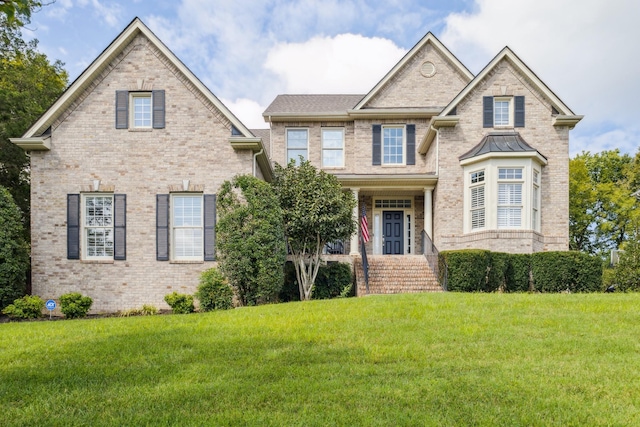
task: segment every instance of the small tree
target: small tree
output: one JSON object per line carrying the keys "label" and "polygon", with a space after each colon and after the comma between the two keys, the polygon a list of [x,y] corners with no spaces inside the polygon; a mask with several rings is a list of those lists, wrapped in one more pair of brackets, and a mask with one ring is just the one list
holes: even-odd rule
{"label": "small tree", "polygon": [[623,246],[624,250],[620,255],[620,261],[612,273],[613,277],[612,282],[616,284],[621,291],[640,291],[640,228],[636,227],[629,239]]}
{"label": "small tree", "polygon": [[357,203],[351,192],[345,192],[336,177],[323,171],[319,171],[307,161],[301,159],[300,165],[296,166],[295,161],[291,160],[285,169],[276,163],[274,185],[283,213],[284,228],[287,245],[292,256],[299,288],[301,300],[310,300],[321,259],[320,258],[323,247],[329,242],[349,239],[356,229],[356,224],[351,214]]}
{"label": "small tree", "polygon": [[218,240],[217,245],[220,268],[235,290],[242,305],[254,305],[267,302],[275,301],[284,281],[284,267],[286,252],[281,210],[274,192],[270,185],[252,176],[244,175],[225,182],[218,194],[218,209],[219,219],[216,227]]}
{"label": "small tree", "polygon": [[16,299],[24,295],[26,290],[26,276],[29,266],[29,249],[24,234],[20,212],[8,190],[0,186],[0,310],[10,304]]}

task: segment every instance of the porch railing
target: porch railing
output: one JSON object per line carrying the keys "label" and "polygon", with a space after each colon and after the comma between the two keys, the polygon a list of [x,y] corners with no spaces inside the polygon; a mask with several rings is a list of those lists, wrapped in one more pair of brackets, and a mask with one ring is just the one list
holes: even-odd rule
{"label": "porch railing", "polygon": [[445,259],[441,255],[431,239],[423,229],[421,233],[422,248],[422,252],[432,270],[435,274],[441,287],[445,291],[447,291],[448,273],[448,268]]}
{"label": "porch railing", "polygon": [[360,239],[360,249],[362,260],[362,264],[364,276],[366,292],[367,296],[369,293],[369,269],[366,251],[365,243],[361,237]]}
{"label": "porch railing", "polygon": [[345,255],[344,244],[341,240],[338,240],[333,242],[328,242],[323,249],[323,254],[328,255]]}

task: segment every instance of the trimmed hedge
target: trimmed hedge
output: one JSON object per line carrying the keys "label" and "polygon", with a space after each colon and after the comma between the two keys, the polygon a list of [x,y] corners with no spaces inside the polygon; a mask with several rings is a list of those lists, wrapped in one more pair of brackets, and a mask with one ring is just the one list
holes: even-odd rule
{"label": "trimmed hedge", "polygon": [[547,292],[597,292],[602,290],[602,265],[599,258],[580,252],[542,252],[531,254],[512,254],[493,252],[482,250],[461,250],[459,251],[443,251],[441,254],[448,267],[448,290],[463,292],[524,292],[528,291]]}

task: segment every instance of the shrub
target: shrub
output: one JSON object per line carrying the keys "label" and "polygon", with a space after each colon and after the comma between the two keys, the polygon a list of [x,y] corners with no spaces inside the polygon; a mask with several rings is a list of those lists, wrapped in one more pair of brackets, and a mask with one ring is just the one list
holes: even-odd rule
{"label": "shrub", "polygon": [[159,312],[158,308],[152,305],[148,305],[144,304],[141,308],[135,308],[121,311],[117,314],[121,317],[140,316],[144,316],[155,315]]}
{"label": "shrub", "polygon": [[486,286],[482,290],[486,292],[505,291],[507,287],[506,284],[508,279],[510,263],[510,254],[498,252],[492,252],[489,259],[490,263],[487,270]]}
{"label": "shrub", "polygon": [[490,265],[490,252],[485,250],[460,250],[458,251],[443,251],[441,253],[448,268],[448,283],[447,287],[449,291],[475,292],[487,289],[487,272]]}
{"label": "shrub", "polygon": [[531,254],[531,267],[535,290],[542,292],[561,292],[565,291],[576,292],[594,292],[602,290],[602,261],[597,257],[584,253],[572,251],[573,252],[542,252]]}
{"label": "shrub", "polygon": [[13,304],[8,305],[2,312],[12,318],[25,319],[32,319],[40,317],[45,304],[44,300],[37,296],[25,295],[24,297],[14,300]]}
{"label": "shrub", "polygon": [[331,262],[326,265],[320,266],[313,289],[312,296],[313,299],[327,299],[340,297],[346,287],[347,293],[351,290],[353,278],[350,264],[346,263]]}
{"label": "shrub", "polygon": [[82,295],[78,292],[71,292],[60,296],[60,310],[68,319],[85,317],[90,309],[93,302],[92,298]]}
{"label": "shrub", "polygon": [[0,187],[0,310],[24,295],[26,290],[26,274],[29,268],[29,251],[21,218],[21,214],[11,195],[7,189]]}
{"label": "shrub", "polygon": [[205,271],[201,274],[198,290],[195,296],[200,301],[200,308],[202,311],[223,310],[233,308],[233,291],[227,281],[217,268],[212,268]]}
{"label": "shrub", "polygon": [[532,290],[530,284],[531,254],[509,254],[509,264],[506,279],[507,277],[505,290],[508,292],[526,292]]}
{"label": "shrub", "polygon": [[195,311],[193,295],[182,294],[178,294],[175,290],[173,293],[165,295],[164,299],[167,304],[172,308],[173,313],[178,314],[186,314],[191,313]]}

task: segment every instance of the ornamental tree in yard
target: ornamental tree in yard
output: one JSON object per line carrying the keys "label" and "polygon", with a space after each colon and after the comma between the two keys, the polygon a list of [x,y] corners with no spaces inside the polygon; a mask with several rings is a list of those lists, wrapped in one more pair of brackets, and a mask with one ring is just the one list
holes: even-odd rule
{"label": "ornamental tree in yard", "polygon": [[28,245],[24,236],[21,219],[21,212],[14,202],[8,190],[0,186],[0,309],[4,308],[25,293],[26,273],[29,267],[29,254]]}
{"label": "ornamental tree in yard", "polygon": [[221,270],[229,280],[230,284],[235,290],[242,305],[253,305],[275,301],[284,283],[284,267],[286,252],[281,210],[272,187],[267,183],[249,175],[236,176],[232,181],[224,182],[218,194],[217,206],[219,219],[216,226],[218,258]]}
{"label": "ornamental tree in yard", "polygon": [[275,169],[275,178],[273,184],[283,211],[284,231],[287,243],[295,268],[301,300],[310,300],[321,259],[322,248],[329,242],[349,239],[356,229],[356,224],[351,214],[357,203],[351,192],[344,191],[335,176],[318,170],[307,161],[301,159],[300,165],[296,166],[295,161],[291,160],[286,168],[276,164]]}

